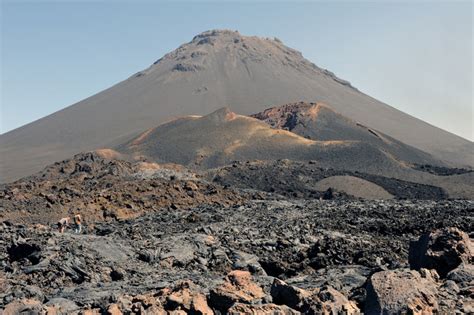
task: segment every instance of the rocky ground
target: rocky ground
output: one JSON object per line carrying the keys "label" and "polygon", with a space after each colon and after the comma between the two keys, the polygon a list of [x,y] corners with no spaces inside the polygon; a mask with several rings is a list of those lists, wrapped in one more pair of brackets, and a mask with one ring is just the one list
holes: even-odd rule
{"label": "rocky ground", "polygon": [[[54,164],[40,173],[0,188],[0,314],[303,314],[387,314],[474,313],[473,222],[474,200],[449,200],[435,187],[358,173],[342,173],[317,167],[313,164],[284,161],[270,162],[237,162],[229,166],[197,174],[178,166],[107,159],[96,153],[88,153]],[[352,175],[372,182],[394,194],[394,199],[373,201],[354,198],[342,192],[317,191],[312,188],[315,181],[337,175]],[[80,235],[70,229],[60,235],[55,224],[59,217],[78,212],[84,216],[84,229]]]}
{"label": "rocky ground", "polygon": [[6,221],[1,225],[0,251],[2,263],[0,301],[6,315],[22,309],[43,310],[88,314],[153,314],[182,311],[195,314],[226,313],[282,314],[355,313],[364,312],[368,314],[410,312],[468,313],[473,311],[473,290],[472,241],[464,231],[472,231],[474,203],[470,201],[311,201],[295,200],[253,200],[237,206],[198,206],[187,210],[159,211],[136,218],[89,224],[82,234],[66,233],[61,235],[51,226],[14,224]]}

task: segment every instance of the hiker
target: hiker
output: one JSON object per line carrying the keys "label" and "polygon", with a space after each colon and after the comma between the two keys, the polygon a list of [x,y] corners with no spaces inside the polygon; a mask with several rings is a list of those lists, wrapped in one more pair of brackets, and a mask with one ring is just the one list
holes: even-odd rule
{"label": "hiker", "polygon": [[68,217],[62,217],[58,222],[58,228],[60,233],[64,233],[65,229],[69,226],[70,222],[70,218]]}
{"label": "hiker", "polygon": [[82,220],[80,214],[76,214],[73,219],[74,219],[74,230],[76,234],[80,234],[82,230]]}

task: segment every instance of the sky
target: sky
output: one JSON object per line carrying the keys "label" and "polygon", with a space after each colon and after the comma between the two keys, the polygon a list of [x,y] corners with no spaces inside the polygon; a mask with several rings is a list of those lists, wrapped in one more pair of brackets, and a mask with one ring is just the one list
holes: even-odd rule
{"label": "sky", "polygon": [[305,57],[319,66],[330,70],[365,93],[418,118],[473,141],[473,1],[380,1],[376,2],[266,1],[218,1],[210,2],[188,1],[69,1],[37,1],[1,0],[0,133],[4,133],[71,105],[125,79],[148,66],[166,53],[191,40],[193,36],[205,30],[222,28],[237,30],[242,34],[279,38],[286,45],[302,52]]}

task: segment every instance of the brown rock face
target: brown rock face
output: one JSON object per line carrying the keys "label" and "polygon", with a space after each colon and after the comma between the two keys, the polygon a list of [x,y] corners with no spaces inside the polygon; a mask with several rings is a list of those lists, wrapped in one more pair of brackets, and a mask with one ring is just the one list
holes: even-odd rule
{"label": "brown rock face", "polygon": [[316,309],[320,308],[323,314],[349,314],[347,315],[356,314],[360,314],[360,311],[355,302],[349,300],[342,294],[336,290],[330,287],[323,287],[323,288],[315,290],[316,295],[313,295],[313,300],[317,302],[315,303],[317,307]]}
{"label": "brown rock face", "polygon": [[384,271],[375,273],[370,279],[367,289],[367,296],[365,310],[365,314],[397,314],[401,313],[416,314],[430,314],[438,310],[437,296],[438,290],[438,286],[434,279],[436,276],[426,270],[421,274],[416,271],[410,270],[398,270],[394,271]]}
{"label": "brown rock face", "polygon": [[[163,296],[159,296],[155,293],[147,293],[133,296],[125,295],[119,297],[116,304],[112,304],[108,306],[108,311],[122,312],[116,314],[142,314],[146,315],[157,314],[163,315],[167,314],[166,310],[164,309],[162,301],[167,297]],[[171,293],[171,289],[165,293]]]}
{"label": "brown rock face", "polygon": [[207,303],[206,297],[201,293],[197,292],[195,286],[190,282],[184,282],[179,285],[173,289],[166,299],[166,309],[175,311],[178,310],[182,310],[187,313],[198,314],[215,314],[209,307]]}
{"label": "brown rock face", "polygon": [[419,240],[411,243],[410,246],[409,256],[410,268],[415,269],[426,268],[431,269],[435,269],[443,279],[450,271],[454,269],[462,263],[468,264],[473,262],[474,248],[473,242],[466,233],[456,228],[444,228],[421,236]]}
{"label": "brown rock face", "polygon": [[107,310],[107,314],[110,315],[122,315],[122,313],[119,308],[117,304],[111,304],[108,308]]}
{"label": "brown rock face", "polygon": [[40,314],[43,308],[41,302],[31,299],[24,299],[22,300],[14,301],[8,304],[7,304],[5,308],[1,314],[5,315],[28,314]]}
{"label": "brown rock face", "polygon": [[260,286],[253,282],[249,271],[234,270],[228,274],[225,282],[220,286],[210,291],[210,302],[213,307],[221,311],[225,312],[235,303],[244,303],[249,304],[257,302],[262,299],[265,295],[264,291]]}
{"label": "brown rock face", "polygon": [[278,304],[283,304],[302,312],[310,314],[360,314],[360,311],[355,302],[349,300],[342,294],[336,290],[330,287],[326,287],[309,290],[304,290],[287,284],[279,279],[275,279],[271,289],[271,294],[274,302]]}

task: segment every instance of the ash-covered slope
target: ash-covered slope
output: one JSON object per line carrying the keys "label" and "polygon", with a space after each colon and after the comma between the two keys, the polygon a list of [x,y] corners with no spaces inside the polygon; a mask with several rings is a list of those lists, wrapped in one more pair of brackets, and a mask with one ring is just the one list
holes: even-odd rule
{"label": "ash-covered slope", "polygon": [[195,168],[206,169],[225,165],[234,161],[287,159],[301,161],[315,160],[321,167],[359,171],[392,176],[410,171],[405,165],[377,147],[363,141],[314,141],[281,129],[273,129],[267,124],[254,118],[235,114],[225,107],[206,116],[200,117],[194,116],[178,119],[146,131],[134,139],[114,148],[123,154],[135,157],[143,157],[155,161],[176,163]]}
{"label": "ash-covered slope", "polygon": [[401,142],[389,136],[354,121],[334,111],[330,106],[320,103],[312,103],[298,102],[270,108],[251,116],[265,122],[274,128],[287,130],[297,134],[308,139],[319,141],[336,141],[338,140],[359,141],[370,144],[381,149],[400,161],[418,164],[441,165],[442,161],[436,159],[431,155]]}
{"label": "ash-covered slope", "polygon": [[238,114],[251,114],[277,104],[283,104],[299,100],[308,101],[319,101],[331,104],[336,111],[366,126],[373,128],[446,161],[466,165],[473,165],[472,156],[474,151],[472,142],[463,139],[401,112],[362,93],[330,72],[320,68],[307,60],[298,52],[283,45],[279,40],[242,36],[236,31],[208,31],[197,36],[190,42],[169,53],[148,68],[117,84],[70,107],[0,136],[0,163],[1,181],[10,181],[38,171],[46,165],[71,156],[77,153],[118,144],[137,135],[141,132],[173,117],[192,114],[204,114],[220,108],[223,104],[232,107]]}

